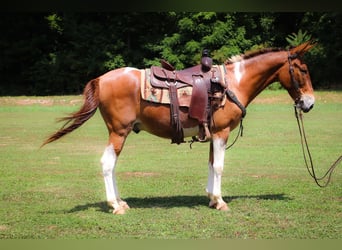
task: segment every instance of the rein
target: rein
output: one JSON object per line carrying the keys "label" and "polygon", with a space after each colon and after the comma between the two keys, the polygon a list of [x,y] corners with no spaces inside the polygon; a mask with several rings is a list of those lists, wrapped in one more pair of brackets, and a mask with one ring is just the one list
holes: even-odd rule
{"label": "rein", "polygon": [[291,55],[289,51],[288,53],[288,59],[289,67],[289,71],[291,79],[291,80],[297,92],[299,92],[299,82],[295,79],[294,74],[294,68],[292,64],[292,59],[294,59],[298,57],[298,55],[296,53]]}
{"label": "rein", "polygon": [[239,129],[239,130],[233,142],[228,146],[227,146],[225,150],[227,150],[234,146],[234,145],[237,141],[239,137],[239,134],[241,138],[243,135],[243,126],[242,121],[243,123],[243,118],[241,118]]}
{"label": "rein", "polygon": [[[226,94],[228,98],[229,98],[241,109],[242,113],[241,119],[240,121],[239,130],[233,142],[228,146],[227,146],[225,150],[227,150],[229,149],[237,142],[238,138],[243,136],[243,120],[246,115],[247,112],[246,109],[241,103],[233,92],[227,88],[224,93]],[[190,149],[192,149],[192,144],[197,140],[193,138],[190,142],[189,140],[190,145]]]}
{"label": "rein", "polygon": [[246,109],[240,102],[234,93],[235,92],[233,92],[227,88],[225,92],[228,97],[239,107],[242,112],[242,114],[240,122],[239,130],[237,134],[237,135],[232,143],[228,146],[227,146],[225,150],[227,150],[231,148],[237,142],[238,138],[243,136],[243,120],[246,115],[247,112]]}
{"label": "rein", "polygon": [[[317,177],[315,172],[311,154],[308,145],[304,128],[303,117],[301,110],[298,113],[298,108],[294,105],[295,114],[297,121],[298,126],[301,140],[301,143],[303,154],[304,159],[306,167],[310,175],[314,180],[317,185],[322,188],[326,187],[329,183],[330,183],[332,174],[336,167],[341,161],[342,160],[342,156],[341,156],[334,162],[323,176],[319,178]],[[323,181],[326,177],[328,178],[325,183],[321,184],[320,181]],[[310,162],[309,166],[307,158],[306,154],[307,154]]]}
{"label": "rein", "polygon": [[[325,174],[321,177],[317,177],[315,172],[311,154],[306,137],[303,120],[303,114],[301,110],[298,111],[296,104],[294,106],[295,114],[297,121],[298,126],[301,140],[301,144],[303,155],[304,161],[307,169],[310,175],[314,180],[317,185],[322,188],[326,187],[330,183],[332,174],[336,167],[342,160],[342,156],[339,157],[330,167]],[[291,61],[299,56],[296,53],[291,55],[289,51],[288,55],[289,71],[292,83],[298,93],[300,94],[299,87],[299,82],[295,79],[294,74],[294,69]],[[328,179],[324,183],[320,183],[326,178]],[[307,158],[309,158],[310,165],[309,163]]]}

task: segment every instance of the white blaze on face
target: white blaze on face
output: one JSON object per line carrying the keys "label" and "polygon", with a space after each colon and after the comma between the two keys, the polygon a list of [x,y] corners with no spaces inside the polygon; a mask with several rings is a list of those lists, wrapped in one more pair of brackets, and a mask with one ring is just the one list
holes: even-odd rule
{"label": "white blaze on face", "polygon": [[238,83],[240,83],[240,81],[245,71],[244,65],[244,61],[243,60],[241,61],[235,62],[234,65],[234,75],[237,82]]}

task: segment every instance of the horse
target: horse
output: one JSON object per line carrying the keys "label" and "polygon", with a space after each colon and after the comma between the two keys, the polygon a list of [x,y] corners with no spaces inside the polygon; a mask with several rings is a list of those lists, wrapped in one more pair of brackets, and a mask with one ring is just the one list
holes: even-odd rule
{"label": "horse", "polygon": [[[306,42],[290,49],[274,48],[264,48],[227,59],[223,64],[225,71],[225,79],[228,79],[228,86],[224,93],[234,92],[236,101],[226,97],[226,102],[214,111],[212,115],[213,124],[211,132],[208,166],[208,176],[206,190],[208,196],[210,208],[225,211],[229,210],[227,203],[223,200],[221,192],[221,181],[224,165],[226,146],[230,132],[239,125],[247,107],[255,97],[273,82],[280,82],[294,102],[295,107],[304,112],[310,111],[314,107],[315,98],[308,67],[303,61],[303,55],[315,45],[311,42]],[[132,130],[139,129],[159,137],[171,139],[172,129],[170,123],[170,105],[154,103],[141,98],[141,77],[143,69],[128,67],[115,69],[89,81],[84,88],[84,102],[79,110],[61,119],[66,122],[60,129],[45,140],[42,146],[57,140],[78,128],[93,116],[98,108],[108,130],[108,142],[101,158],[102,170],[105,186],[107,203],[113,210],[113,214],[124,214],[130,206],[120,198],[119,191],[116,183],[115,168],[126,139]],[[188,108],[179,107],[179,117],[184,130],[184,137],[190,137],[196,135],[199,130],[199,122],[188,115]]]}

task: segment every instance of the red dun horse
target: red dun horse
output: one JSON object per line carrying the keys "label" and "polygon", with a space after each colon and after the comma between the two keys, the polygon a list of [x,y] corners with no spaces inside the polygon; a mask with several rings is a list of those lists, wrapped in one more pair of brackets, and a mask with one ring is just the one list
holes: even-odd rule
{"label": "red dun horse", "polygon": [[[212,117],[213,125],[211,129],[208,181],[206,191],[210,200],[208,206],[221,210],[228,210],[228,206],[222,198],[221,189],[221,178],[223,170],[226,145],[230,132],[237,127],[242,118],[243,111],[255,97],[269,85],[276,81],[280,82],[294,101],[295,105],[304,112],[308,112],[313,106],[315,101],[308,69],[302,60],[302,55],[313,46],[309,41],[289,50],[273,49],[264,49],[230,59],[224,64],[225,70],[225,77],[228,83],[224,94],[229,91],[234,93],[240,105],[228,98],[225,103],[213,112]],[[126,67],[110,71],[99,77],[88,82],[84,90],[84,102],[80,110],[67,117],[61,119],[67,122],[62,128],[46,140],[43,145],[54,141],[78,128],[95,114],[98,107],[109,131],[109,139],[101,160],[106,192],[107,202],[114,209],[113,214],[123,214],[129,207],[125,201],[121,200],[116,183],[115,170],[116,163],[127,137],[132,130],[143,130],[160,137],[171,138],[172,130],[170,123],[170,105],[153,103],[142,99],[141,92],[141,75],[143,70]],[[180,108],[179,115],[184,132],[184,137],[194,136],[199,132],[199,122],[189,117],[187,108]]]}

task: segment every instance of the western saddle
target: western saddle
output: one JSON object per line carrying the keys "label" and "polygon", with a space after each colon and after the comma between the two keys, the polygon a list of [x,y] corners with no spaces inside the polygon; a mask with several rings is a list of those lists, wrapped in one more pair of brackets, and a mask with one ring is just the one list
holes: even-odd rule
{"label": "western saddle", "polygon": [[163,88],[168,89],[170,98],[170,113],[172,129],[172,139],[171,143],[175,143],[179,144],[184,142],[184,135],[179,113],[179,107],[177,89],[189,86],[192,86],[192,94],[188,113],[189,117],[198,120],[200,129],[199,134],[196,140],[201,141],[206,141],[210,139],[211,116],[212,112],[217,106],[216,102],[212,99],[218,99],[222,100],[224,96],[224,91],[227,87],[220,67],[212,65],[212,60],[209,56],[208,50],[204,49],[202,53],[201,64],[181,70],[177,70],[165,60],[161,59],[161,67],[153,66],[151,68],[150,81],[153,88]]}

